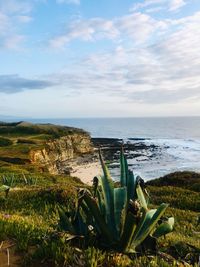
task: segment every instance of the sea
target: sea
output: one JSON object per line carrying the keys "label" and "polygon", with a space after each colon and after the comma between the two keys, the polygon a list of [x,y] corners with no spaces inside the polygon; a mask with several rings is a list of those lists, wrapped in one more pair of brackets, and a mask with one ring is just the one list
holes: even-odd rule
{"label": "sea", "polygon": [[[176,171],[186,171],[184,170],[200,172],[200,117],[162,117],[147,118],[91,118],[49,119],[31,120],[32,122],[43,123],[51,123],[81,128],[89,132],[92,137],[99,137],[120,138],[124,139],[124,142],[140,142],[149,145],[155,145],[157,148],[156,153],[151,151],[142,151],[142,156],[127,160],[136,175],[140,175],[146,181],[163,176]],[[119,170],[115,168],[112,172],[117,177]]]}

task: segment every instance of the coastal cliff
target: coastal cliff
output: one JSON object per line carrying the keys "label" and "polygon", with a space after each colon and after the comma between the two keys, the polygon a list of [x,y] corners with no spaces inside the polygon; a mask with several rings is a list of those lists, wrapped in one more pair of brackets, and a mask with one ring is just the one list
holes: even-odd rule
{"label": "coastal cliff", "polygon": [[52,174],[59,174],[67,172],[66,168],[65,170],[66,161],[73,159],[79,156],[84,154],[91,153],[93,150],[90,137],[88,134],[82,133],[73,133],[75,134],[70,134],[66,136],[60,137],[62,138],[52,140],[46,143],[44,148],[36,150],[30,150],[30,157],[32,164],[38,164],[44,168],[45,168]]}
{"label": "coastal cliff", "polygon": [[69,174],[70,167],[68,162],[89,153],[93,152],[93,148],[90,135],[84,130],[72,127],[62,126],[50,124],[35,124],[24,122],[8,123],[0,122],[0,167],[6,168],[9,171],[20,171],[43,172],[47,171],[52,174],[62,174],[64,173]]}

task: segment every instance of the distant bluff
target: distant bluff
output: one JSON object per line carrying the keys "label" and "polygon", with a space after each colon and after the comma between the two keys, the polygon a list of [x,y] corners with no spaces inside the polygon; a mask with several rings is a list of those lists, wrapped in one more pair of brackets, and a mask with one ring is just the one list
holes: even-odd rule
{"label": "distant bluff", "polygon": [[63,166],[67,160],[73,159],[83,154],[93,152],[93,147],[89,133],[81,129],[71,127],[48,124],[34,124],[21,121],[22,122],[10,123],[0,122],[0,167],[7,168],[11,167],[13,169],[34,169],[40,171],[48,171],[53,174],[59,174],[64,172]]}

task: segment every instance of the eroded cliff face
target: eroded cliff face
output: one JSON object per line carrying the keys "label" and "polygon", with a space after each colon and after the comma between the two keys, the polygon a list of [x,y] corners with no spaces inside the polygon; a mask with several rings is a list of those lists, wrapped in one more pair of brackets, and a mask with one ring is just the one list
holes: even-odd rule
{"label": "eroded cliff face", "polygon": [[66,162],[79,156],[83,154],[89,153],[93,152],[93,147],[91,143],[91,139],[88,134],[80,133],[75,133],[50,141],[48,141],[45,145],[43,149],[35,150],[30,152],[30,156],[32,164],[37,164],[42,169],[46,169],[52,174],[56,174],[67,173]]}

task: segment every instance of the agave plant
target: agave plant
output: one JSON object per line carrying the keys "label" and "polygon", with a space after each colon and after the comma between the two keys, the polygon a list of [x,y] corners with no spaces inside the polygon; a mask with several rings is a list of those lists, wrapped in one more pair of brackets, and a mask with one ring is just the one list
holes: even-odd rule
{"label": "agave plant", "polygon": [[103,176],[95,177],[93,181],[93,192],[86,189],[80,190],[79,194],[77,207],[75,211],[66,213],[62,210],[59,211],[60,217],[60,227],[74,235],[81,235],[87,238],[92,231],[101,246],[115,249],[122,252],[129,253],[136,252],[139,247],[148,247],[148,243],[156,243],[156,238],[165,235],[173,230],[174,218],[172,217],[164,221],[159,224],[168,204],[163,203],[156,209],[148,209],[148,201],[149,197],[147,192],[144,188],[144,182],[139,176],[135,177],[132,171],[128,170],[128,165],[122,147],[120,157],[120,167],[121,171],[120,180],[120,185],[116,185],[112,179],[108,169],[103,160],[101,153],[99,155],[103,172]]}

